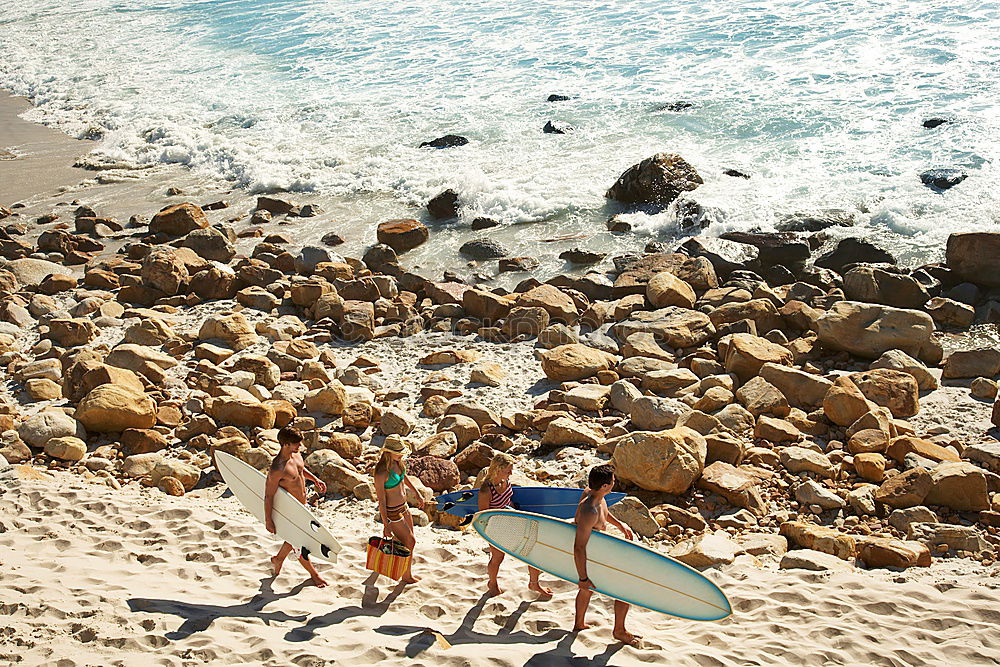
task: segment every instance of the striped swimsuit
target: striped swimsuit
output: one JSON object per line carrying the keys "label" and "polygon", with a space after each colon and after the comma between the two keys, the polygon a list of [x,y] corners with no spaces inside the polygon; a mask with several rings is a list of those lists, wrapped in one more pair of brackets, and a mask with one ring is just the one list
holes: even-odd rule
{"label": "striped swimsuit", "polygon": [[488,483],[488,488],[490,492],[489,509],[502,509],[511,507],[513,492],[513,488],[509,483],[504,492],[498,493],[492,483]]}

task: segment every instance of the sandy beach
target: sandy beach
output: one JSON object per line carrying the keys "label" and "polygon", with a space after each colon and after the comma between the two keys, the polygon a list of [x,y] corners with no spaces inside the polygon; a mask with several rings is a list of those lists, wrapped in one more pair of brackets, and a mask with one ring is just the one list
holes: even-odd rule
{"label": "sandy beach", "polygon": [[[374,506],[327,500],[318,513],[346,547],[339,564],[319,566],[332,585],[325,590],[312,587],[294,562],[276,579],[269,576],[265,557],[278,546],[232,497],[220,497],[220,486],[177,499],[153,490],[130,488],[118,491],[59,472],[40,479],[20,479],[17,471],[4,472],[0,542],[4,549],[2,583],[5,627],[0,643],[0,659],[17,665],[371,664],[402,661],[414,665],[641,665],[767,665],[790,663],[814,665],[985,664],[1000,661],[1000,640],[996,636],[1000,604],[996,569],[952,561],[904,574],[883,571],[826,573],[780,570],[749,555],[710,573],[733,601],[735,615],[721,623],[694,623],[639,610],[634,613],[634,630],[646,637],[648,648],[639,650],[609,642],[610,604],[594,604],[592,618],[596,627],[577,636],[567,632],[572,616],[573,586],[554,581],[555,599],[537,603],[522,587],[527,575],[523,566],[508,564],[501,572],[507,590],[500,598],[483,599],[486,555],[478,536],[431,528],[419,529],[421,584],[406,588],[382,578],[374,583],[364,570],[361,543]],[[452,646],[444,649],[432,633],[437,632]]]}
{"label": "sandy beach", "polygon": [[[885,248],[815,231],[701,237],[578,265],[542,282],[524,258],[507,257],[485,237],[456,275],[427,270],[424,262],[467,232],[464,220],[435,227],[432,202],[410,207],[380,202],[391,221],[362,227],[338,216],[337,203],[320,195],[252,194],[174,164],[109,163],[88,153],[91,144],[21,119],[28,102],[0,92],[0,581],[0,663],[16,665],[534,665],[975,665],[1000,663],[1000,346],[1000,232],[955,233],[941,261],[907,269]],[[502,595],[486,596],[487,545],[475,532],[433,505],[433,496],[482,484],[482,472],[498,451],[515,456],[514,484],[583,488],[590,467],[611,461],[628,498],[614,511],[642,544],[696,568],[727,593],[734,614],[718,623],[700,623],[633,608],[628,627],[644,639],[638,649],[613,641],[611,601],[595,596],[588,630],[572,634],[574,584],[542,574],[555,598],[537,601],[526,589],[526,566],[509,557],[501,570]],[[330,587],[316,588],[292,560],[276,578],[267,563],[279,545],[227,489],[213,461],[221,450],[266,471],[286,424],[305,434],[305,463],[330,487],[312,508],[344,547],[337,564],[318,563]],[[415,585],[404,586],[366,571],[364,543],[381,532],[371,472],[388,437],[403,437],[412,453],[407,464],[425,509],[409,508],[416,527]],[[679,155],[658,152],[622,174],[608,192],[647,205],[698,187],[702,177]],[[490,278],[504,262],[519,262],[502,280]]]}

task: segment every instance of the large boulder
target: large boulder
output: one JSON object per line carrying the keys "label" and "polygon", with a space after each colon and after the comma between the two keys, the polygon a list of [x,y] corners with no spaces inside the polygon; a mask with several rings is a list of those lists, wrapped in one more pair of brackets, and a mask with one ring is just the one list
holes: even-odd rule
{"label": "large boulder", "polygon": [[759,517],[765,516],[767,509],[767,503],[763,499],[759,487],[760,479],[743,469],[722,461],[715,461],[704,468],[703,474],[698,481],[698,487],[717,494],[723,497],[732,505],[746,509]]}
{"label": "large boulder", "polygon": [[663,271],[652,278],[646,286],[646,296],[650,304],[655,308],[662,308],[670,306],[676,306],[690,309],[694,307],[697,298],[694,289],[688,284],[668,271]]}
{"label": "large boulder", "polygon": [[856,543],[854,538],[833,528],[797,521],[788,521],[781,524],[779,531],[792,544],[804,549],[810,549],[833,555],[844,560],[848,560],[854,556],[856,551]]}
{"label": "large boulder", "polygon": [[852,237],[848,237],[841,240],[833,250],[822,255],[816,260],[815,265],[819,267],[827,268],[842,274],[847,266],[859,263],[882,263],[895,264],[897,260],[888,252],[867,241]]}
{"label": "large boulder", "polygon": [[432,456],[424,456],[420,457],[411,457],[407,462],[408,473],[414,475],[426,486],[436,492],[444,492],[458,485],[461,480],[461,475],[457,464],[453,461]]}
{"label": "large boulder", "polygon": [[761,366],[759,373],[761,377],[779,390],[786,398],[790,405],[809,410],[822,405],[823,400],[833,384],[830,380],[818,375],[785,365],[773,363],[766,363]]}
{"label": "large boulder", "polygon": [[675,307],[669,307],[652,311],[634,311],[627,320],[615,324],[612,328],[612,332],[619,341],[624,341],[634,333],[650,333],[667,345],[674,348],[686,348],[697,347],[715,335],[715,328],[707,315],[698,311]]}
{"label": "large boulder", "polygon": [[309,454],[305,461],[306,467],[314,474],[327,484],[328,492],[336,493],[342,495],[350,495],[359,484],[371,483],[371,477],[360,473],[333,449],[320,449]]}
{"label": "large boulder", "polygon": [[962,462],[943,462],[930,471],[931,488],[925,499],[926,504],[945,506],[957,511],[977,512],[990,508],[990,496],[986,477],[982,469],[970,463]]}
{"label": "large boulder", "polygon": [[149,232],[154,233],[163,233],[169,236],[178,237],[183,236],[197,229],[208,228],[209,222],[201,208],[191,203],[183,203],[166,207],[152,217],[149,224]]}
{"label": "large boulder", "polygon": [[862,265],[849,270],[844,276],[844,291],[848,299],[891,306],[899,308],[921,308],[930,298],[926,289],[921,283],[911,276],[875,266]]}
{"label": "large boulder", "polygon": [[618,359],[613,355],[582,344],[566,344],[540,353],[542,368],[547,378],[560,382],[578,380],[593,376],[600,371],[613,369]]}
{"label": "large boulder", "polygon": [[235,248],[228,237],[217,229],[210,227],[195,230],[186,235],[182,242],[182,247],[188,248],[195,252],[202,259],[224,263],[228,263],[236,254]]}
{"label": "large boulder", "polygon": [[904,568],[916,566],[927,567],[931,565],[931,555],[927,546],[916,541],[905,541],[887,538],[868,537],[863,539],[858,545],[858,557],[870,568]]}
{"label": "large boulder", "polygon": [[213,398],[209,406],[209,414],[219,422],[237,426],[254,427],[265,429],[273,428],[275,421],[275,413],[272,407],[253,398],[244,398],[224,396]]}
{"label": "large boulder", "polygon": [[730,337],[726,343],[724,357],[724,364],[726,371],[735,374],[742,382],[746,382],[758,375],[763,365],[768,363],[787,366],[792,365],[793,355],[787,348],[751,334],[741,333]]}
{"label": "large boulder", "polygon": [[125,387],[111,384],[104,384],[95,388],[80,401],[75,414],[76,418],[89,432],[119,432],[132,428],[151,428],[156,422],[156,404],[149,396],[137,393]]}
{"label": "large boulder", "polygon": [[517,296],[515,301],[518,306],[524,308],[542,308],[550,314],[550,322],[558,322],[566,324],[573,324],[578,318],[578,311],[572,298],[556,287],[548,284],[543,284]]}
{"label": "large boulder", "polygon": [[875,500],[896,509],[902,509],[922,505],[932,486],[931,476],[925,468],[916,467],[888,479],[875,492]]}
{"label": "large boulder", "polygon": [[86,438],[86,433],[82,424],[61,410],[51,409],[34,414],[22,421],[17,430],[21,440],[29,446],[41,448],[52,438],[69,437]]}
{"label": "large boulder", "polygon": [[895,418],[911,417],[917,414],[919,410],[919,386],[914,376],[903,371],[887,369],[877,369],[851,374],[850,378],[867,399],[880,406],[887,407]]}
{"label": "large boulder", "polygon": [[896,349],[929,363],[936,363],[941,357],[940,347],[930,337],[935,328],[932,318],[925,312],[850,301],[838,301],[817,320],[818,341],[825,347],[835,350],[842,350],[863,358],[876,359],[886,351]]}
{"label": "large boulder", "polygon": [[707,444],[703,436],[690,428],[679,427],[656,432],[634,432],[620,440],[615,448],[612,458],[618,477],[647,490],[676,494],[684,493],[697,479],[703,471],[707,454]]}
{"label": "large boulder", "polygon": [[992,348],[981,348],[979,349],[956,351],[950,354],[945,360],[942,377],[947,379],[962,378],[992,377],[1000,373],[1000,350]]}
{"label": "large boulder", "polygon": [[82,460],[86,456],[87,450],[86,442],[76,437],[70,436],[52,438],[44,445],[44,450],[47,455],[53,458],[73,462]]}
{"label": "large boulder", "polygon": [[710,261],[703,257],[692,257],[679,253],[655,253],[645,255],[626,263],[620,270],[620,274],[615,280],[612,290],[612,297],[618,298],[630,295],[645,295],[648,284],[653,278],[663,272],[669,272],[686,283],[697,292],[701,292],[718,287],[718,278]]}
{"label": "large boulder", "polygon": [[649,510],[639,499],[632,496],[627,496],[619,502],[610,507],[610,511],[613,516],[633,530],[637,534],[647,538],[653,536],[660,530],[660,526],[652,516]]}
{"label": "large boulder", "polygon": [[308,393],[305,398],[305,406],[308,411],[328,415],[340,415],[344,413],[348,403],[346,389],[340,381],[334,380],[324,386]]}
{"label": "large boulder", "polygon": [[48,337],[63,347],[73,347],[87,344],[97,336],[98,330],[96,326],[91,320],[84,318],[61,318],[50,320]]}
{"label": "large boulder", "polygon": [[652,396],[641,396],[630,403],[629,410],[629,416],[635,427],[641,430],[658,430],[673,427],[680,418],[692,411],[691,407],[677,399]]}
{"label": "large boulder", "polygon": [[401,253],[417,247],[426,241],[429,237],[429,230],[423,223],[412,219],[396,219],[380,223],[377,228],[377,239],[379,243],[389,246],[397,253]]}
{"label": "large boulder", "polygon": [[221,340],[237,351],[242,350],[255,344],[259,339],[253,328],[242,313],[237,312],[226,315],[215,315],[206,319],[201,326],[198,335],[198,340]]}
{"label": "large boulder", "polygon": [[937,462],[943,462],[947,461],[956,462],[960,460],[958,454],[953,450],[930,441],[910,435],[900,435],[890,441],[886,451],[888,456],[898,462],[902,463],[907,455],[914,454],[924,459]]}
{"label": "large boulder", "polygon": [[864,395],[858,387],[850,378],[842,376],[836,379],[823,400],[823,410],[827,418],[835,424],[842,426],[850,426],[875,407]]}
{"label": "large boulder", "polygon": [[607,192],[605,197],[629,204],[651,204],[666,206],[679,197],[682,193],[696,189],[704,181],[691,164],[678,155],[666,153],[658,153],[634,165],[624,172]]}
{"label": "large boulder", "polygon": [[946,264],[960,279],[977,284],[995,287],[1000,286],[1000,232],[968,232],[951,234],[947,242],[946,257]]}
{"label": "large boulder", "polygon": [[916,381],[920,391],[927,391],[937,389],[939,385],[937,380],[923,363],[899,350],[888,350],[870,365],[870,369],[888,369],[902,371],[912,375]]}

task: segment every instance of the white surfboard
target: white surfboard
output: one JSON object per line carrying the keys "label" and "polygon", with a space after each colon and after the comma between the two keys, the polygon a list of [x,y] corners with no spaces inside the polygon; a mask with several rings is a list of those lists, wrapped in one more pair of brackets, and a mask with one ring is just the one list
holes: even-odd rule
{"label": "white surfboard", "polygon": [[[594,530],[588,544],[587,551],[588,563],[587,572],[597,591],[613,598],[652,610],[691,620],[711,621],[720,620],[732,614],[732,608],[724,593],[711,581],[695,569],[639,544]],[[495,547],[547,573],[573,583],[579,583],[573,554],[576,526],[568,522],[548,516],[512,510],[488,510],[476,514],[472,524],[479,534]]]}
{"label": "white surfboard", "polygon": [[[342,547],[309,509],[284,489],[280,488],[275,493],[272,512],[276,536],[290,544],[304,555],[316,556],[335,563]],[[233,493],[260,522],[265,524],[264,511],[264,497],[266,476],[248,464],[227,453],[219,451],[215,453],[216,466]]]}

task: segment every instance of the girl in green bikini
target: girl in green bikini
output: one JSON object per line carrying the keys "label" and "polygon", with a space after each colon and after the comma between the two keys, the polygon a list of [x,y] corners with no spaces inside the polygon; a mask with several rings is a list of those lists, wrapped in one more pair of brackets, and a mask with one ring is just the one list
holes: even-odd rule
{"label": "girl in green bikini", "polygon": [[[382,448],[381,455],[374,469],[374,482],[383,529],[383,537],[396,539],[412,552],[415,545],[414,525],[406,501],[406,488],[410,489],[417,500],[418,507],[422,508],[423,502],[417,490],[407,478],[403,460],[409,449],[399,436],[388,436]],[[400,580],[404,583],[415,583],[419,580],[413,576],[411,571],[409,567]]]}

